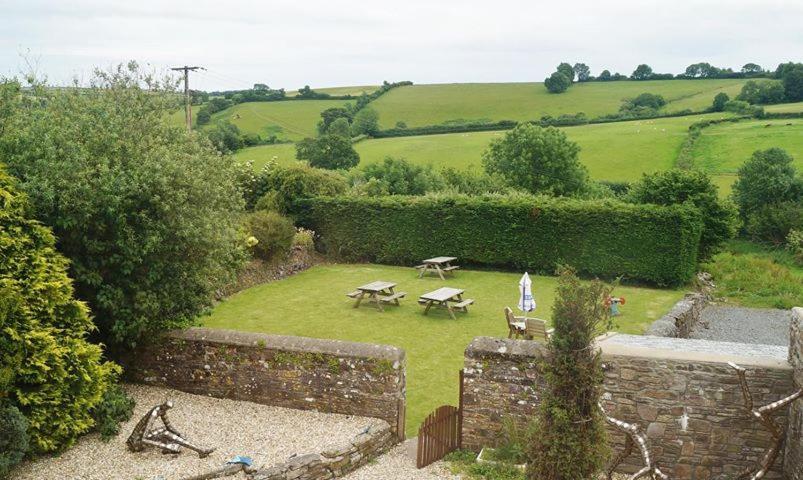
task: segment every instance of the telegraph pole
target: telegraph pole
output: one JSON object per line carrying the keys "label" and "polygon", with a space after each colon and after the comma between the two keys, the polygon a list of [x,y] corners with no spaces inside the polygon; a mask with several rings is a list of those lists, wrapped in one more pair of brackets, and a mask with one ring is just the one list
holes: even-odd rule
{"label": "telegraph pole", "polygon": [[196,71],[199,69],[203,69],[203,67],[193,66],[194,67],[186,66],[180,67],[170,68],[174,71],[183,71],[184,79],[185,107],[185,118],[188,131],[192,131],[192,118],[191,101],[189,87],[189,71]]}

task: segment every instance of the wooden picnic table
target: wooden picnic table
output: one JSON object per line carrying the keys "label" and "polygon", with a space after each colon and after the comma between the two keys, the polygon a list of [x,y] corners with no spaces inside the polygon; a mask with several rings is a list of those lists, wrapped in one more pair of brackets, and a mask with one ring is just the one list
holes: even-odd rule
{"label": "wooden picnic table", "polygon": [[450,263],[458,259],[456,257],[440,256],[438,257],[430,258],[422,261],[422,264],[416,267],[419,271],[419,278],[423,278],[424,274],[428,272],[435,272],[443,280],[445,280],[444,273],[451,273],[460,268],[459,267]]}
{"label": "wooden picnic table", "polygon": [[447,287],[443,287],[434,291],[426,293],[420,296],[419,303],[425,306],[424,314],[427,314],[432,306],[437,306],[446,309],[452,319],[455,319],[454,310],[467,313],[467,306],[473,304],[474,299],[463,299],[464,290]]}
{"label": "wooden picnic table", "polygon": [[378,310],[383,311],[382,303],[387,303],[398,306],[400,305],[399,300],[407,294],[404,292],[395,292],[396,283],[384,281],[375,281],[359,287],[354,291],[346,295],[357,300],[353,308],[358,308],[364,299],[367,297],[369,301],[375,305]]}

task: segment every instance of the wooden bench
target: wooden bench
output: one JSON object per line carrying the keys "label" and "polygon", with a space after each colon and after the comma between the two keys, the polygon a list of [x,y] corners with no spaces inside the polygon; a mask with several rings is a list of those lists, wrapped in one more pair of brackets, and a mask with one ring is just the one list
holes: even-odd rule
{"label": "wooden bench", "polygon": [[427,267],[426,263],[421,265],[418,265],[413,268],[420,270],[428,268]]}
{"label": "wooden bench", "polygon": [[392,302],[396,301],[401,298],[403,298],[406,296],[406,292],[397,292],[390,295],[380,296],[380,301],[385,302]]}
{"label": "wooden bench", "polygon": [[362,293],[362,291],[358,290],[356,290],[347,294],[346,295],[351,298],[355,298],[359,297]]}
{"label": "wooden bench", "polygon": [[469,305],[473,304],[474,303],[474,299],[466,299],[452,305],[453,308],[464,309]]}
{"label": "wooden bench", "polygon": [[424,299],[420,299],[419,297],[418,302],[421,305],[426,305],[429,301]]}
{"label": "wooden bench", "polygon": [[441,269],[442,271],[447,272],[453,271],[458,269],[461,267],[457,266],[449,266]]}

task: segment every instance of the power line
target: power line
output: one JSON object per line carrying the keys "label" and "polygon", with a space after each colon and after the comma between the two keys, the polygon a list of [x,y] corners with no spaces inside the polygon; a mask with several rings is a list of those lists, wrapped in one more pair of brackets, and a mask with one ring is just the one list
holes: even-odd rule
{"label": "power line", "polygon": [[189,87],[189,71],[206,70],[202,67],[196,66],[191,67],[184,65],[186,66],[170,68],[174,71],[183,71],[184,75],[185,108],[185,118],[188,131],[192,131],[192,118],[191,101]]}

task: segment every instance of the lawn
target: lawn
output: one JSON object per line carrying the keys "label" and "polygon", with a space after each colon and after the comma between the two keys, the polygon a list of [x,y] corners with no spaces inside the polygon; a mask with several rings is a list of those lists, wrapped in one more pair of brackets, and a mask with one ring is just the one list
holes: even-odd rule
{"label": "lawn", "polygon": [[582,111],[591,117],[617,112],[623,100],[646,92],[660,94],[670,103],[664,109],[671,112],[686,109],[698,111],[710,106],[714,96],[721,91],[733,97],[738,94],[745,80],[739,79],[718,79],[712,80],[595,82],[576,84],[563,94],[550,94],[541,83],[491,83],[416,85],[395,88],[371,104],[379,113],[381,128],[391,128],[399,121],[404,121],[409,127],[438,124],[459,120],[536,120],[545,115],[575,114]]}
{"label": "lawn", "polygon": [[778,147],[786,149],[794,158],[797,169],[803,172],[803,119],[780,119],[776,120],[760,120],[721,124],[703,129],[702,134],[694,146],[693,157],[695,164],[710,174],[725,193],[730,192],[732,184],[735,180],[738,169],[752,154],[756,150]]}
{"label": "lawn", "polygon": [[[407,351],[408,411],[407,433],[413,436],[425,416],[442,403],[456,405],[458,392],[458,372],[462,367],[464,349],[476,335],[507,336],[507,329],[503,314],[504,306],[515,307],[518,300],[518,283],[521,273],[463,270],[445,282],[435,278],[418,279],[416,271],[411,268],[388,266],[335,264],[318,266],[284,280],[257,286],[234,295],[218,305],[202,323],[208,327],[396,345]],[[615,293],[626,298],[622,316],[617,317],[618,331],[640,334],[651,322],[667,312],[682,295],[682,291],[629,287],[618,287]],[[379,279],[398,282],[398,290],[408,294],[400,307],[388,307],[381,313],[369,306],[352,309],[353,301],[344,295],[358,286]],[[419,295],[445,285],[464,288],[467,297],[477,300],[467,314],[460,314],[452,321],[444,311],[435,311],[426,317],[415,300]],[[549,319],[557,278],[533,275],[533,290],[538,306],[534,316]]]}
{"label": "lawn", "polygon": [[275,135],[282,139],[296,141],[308,137],[316,136],[316,126],[320,118],[320,113],[327,108],[343,106],[346,102],[342,100],[300,100],[296,101],[252,102],[238,104],[213,115],[211,124],[220,119],[228,119],[244,133],[254,133],[264,136]]}
{"label": "lawn", "polygon": [[[639,179],[643,173],[665,170],[672,167],[688,130],[688,125],[706,118],[719,118],[723,114],[702,115],[578,126],[563,128],[569,138],[581,145],[580,159],[589,168],[592,178],[606,180],[631,181]],[[500,137],[505,133],[497,131],[433,135],[366,140],[355,144],[363,165],[378,162],[387,156],[402,157],[415,164],[431,164],[437,167],[449,166],[462,169],[481,168],[481,156],[491,139]],[[258,168],[271,159],[285,165],[295,162],[295,148],[291,145],[270,145],[241,150],[235,157],[241,160],[253,160]]]}

